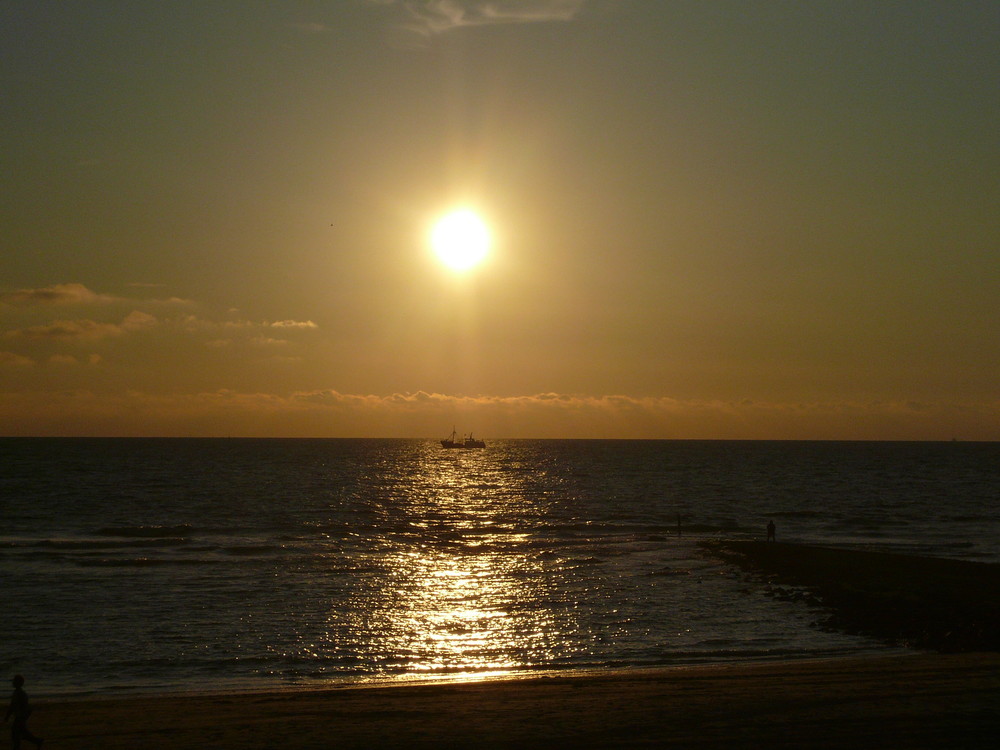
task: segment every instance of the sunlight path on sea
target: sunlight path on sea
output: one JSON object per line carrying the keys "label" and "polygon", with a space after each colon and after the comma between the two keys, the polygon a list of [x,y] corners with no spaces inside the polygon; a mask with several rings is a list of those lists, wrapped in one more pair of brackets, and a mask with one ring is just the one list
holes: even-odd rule
{"label": "sunlight path on sea", "polygon": [[[405,492],[385,498],[392,510],[395,532],[380,557],[372,560],[385,584],[381,590],[358,587],[349,607],[330,613],[332,630],[369,632],[373,642],[363,645],[383,670],[423,677],[440,676],[474,678],[502,675],[552,660],[557,654],[564,655],[579,641],[573,605],[560,594],[557,582],[561,560],[533,549],[532,525],[543,521],[544,509],[534,504],[517,469],[504,463],[501,450],[444,452],[432,444],[422,447],[410,468]],[[364,622],[341,622],[344,616],[362,618]]]}

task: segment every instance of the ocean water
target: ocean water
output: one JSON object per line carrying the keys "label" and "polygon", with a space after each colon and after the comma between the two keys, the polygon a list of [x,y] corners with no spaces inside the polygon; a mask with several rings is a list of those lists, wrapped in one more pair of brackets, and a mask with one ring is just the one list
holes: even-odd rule
{"label": "ocean water", "polygon": [[768,518],[776,520],[778,539],[1000,562],[1000,443],[920,443],[609,441],[489,441],[485,450],[447,451],[431,440],[33,439],[0,439],[0,672],[29,674],[33,694],[105,694],[196,689],[265,689],[421,679],[468,679],[551,670],[584,670],[864,653],[886,647],[865,638],[820,630],[808,605],[766,597],[761,584],[701,552],[696,542],[715,537],[762,538]]}

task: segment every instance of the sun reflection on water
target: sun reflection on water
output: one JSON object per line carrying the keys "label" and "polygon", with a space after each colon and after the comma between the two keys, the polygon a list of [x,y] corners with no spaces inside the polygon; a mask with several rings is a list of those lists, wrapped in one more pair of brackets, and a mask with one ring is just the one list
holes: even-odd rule
{"label": "sun reflection on water", "polygon": [[500,676],[549,662],[558,653],[565,652],[566,615],[571,612],[548,581],[550,562],[532,546],[531,519],[542,519],[543,509],[524,507],[530,503],[520,476],[488,452],[445,454],[431,448],[422,451],[407,478],[407,496],[391,498],[393,520],[385,532],[385,549],[373,563],[382,590],[363,585],[347,611],[366,611],[365,622],[352,624],[368,634],[373,672],[427,678],[447,677],[466,679]]}

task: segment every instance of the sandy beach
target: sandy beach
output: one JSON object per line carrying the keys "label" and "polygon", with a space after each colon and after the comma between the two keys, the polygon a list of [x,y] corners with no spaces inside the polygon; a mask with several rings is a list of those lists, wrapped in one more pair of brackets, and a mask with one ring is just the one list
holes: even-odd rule
{"label": "sandy beach", "polygon": [[604,748],[629,747],[748,747],[967,748],[991,747],[1000,733],[1000,654],[923,654],[870,658],[682,668],[582,676],[549,677],[475,683],[353,688],[261,694],[193,695],[99,700],[39,702],[31,723],[50,748],[155,750],[187,747],[296,749],[315,748],[545,747]]}

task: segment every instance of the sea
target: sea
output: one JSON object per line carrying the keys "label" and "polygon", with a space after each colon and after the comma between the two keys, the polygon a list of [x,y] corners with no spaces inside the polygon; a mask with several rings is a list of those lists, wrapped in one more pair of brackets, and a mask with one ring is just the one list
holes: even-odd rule
{"label": "sea", "polygon": [[488,440],[484,450],[447,450],[431,439],[137,439],[2,438],[0,456],[0,674],[25,674],[33,696],[96,696],[190,691],[275,690],[438,680],[473,680],[539,674],[880,653],[892,646],[820,627],[821,613],[806,601],[768,595],[768,584],[706,554],[699,542],[712,538],[763,539],[767,522],[774,519],[778,540],[1000,563],[1000,443],[525,440]]}

